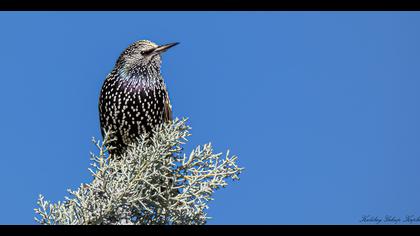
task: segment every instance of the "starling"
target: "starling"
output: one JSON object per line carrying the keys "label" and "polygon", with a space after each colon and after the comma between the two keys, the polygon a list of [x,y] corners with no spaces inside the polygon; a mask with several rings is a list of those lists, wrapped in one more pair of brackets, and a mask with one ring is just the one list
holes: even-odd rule
{"label": "starling", "polygon": [[166,86],[160,72],[161,60],[161,53],[179,43],[171,43],[159,46],[151,41],[145,40],[141,40],[134,43],[124,50],[117,60],[113,69],[108,75],[105,80],[100,93],[99,102],[99,113],[102,136],[104,136],[104,132],[111,132],[113,141],[107,144],[114,148],[109,150],[109,154],[119,156],[123,154],[128,145],[136,141],[142,133],[150,133],[155,126],[172,120],[172,110]]}

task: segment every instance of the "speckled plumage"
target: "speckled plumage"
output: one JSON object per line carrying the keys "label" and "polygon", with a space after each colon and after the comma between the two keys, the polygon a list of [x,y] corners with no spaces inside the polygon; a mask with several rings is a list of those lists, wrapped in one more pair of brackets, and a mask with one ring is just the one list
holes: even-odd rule
{"label": "speckled plumage", "polygon": [[99,103],[100,125],[103,136],[105,131],[113,131],[115,141],[108,144],[114,147],[114,149],[109,150],[110,154],[121,155],[129,144],[135,142],[140,134],[151,131],[153,127],[157,125],[172,119],[172,110],[166,86],[160,72],[161,58],[160,54],[178,43],[159,46],[152,42],[145,40],[141,40],[134,43],[124,50],[118,59],[113,70],[109,74],[104,82],[100,94]]}

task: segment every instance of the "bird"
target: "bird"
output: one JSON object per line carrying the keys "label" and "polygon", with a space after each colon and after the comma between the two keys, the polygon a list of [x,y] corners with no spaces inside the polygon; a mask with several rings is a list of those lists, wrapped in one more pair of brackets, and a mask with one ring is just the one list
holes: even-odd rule
{"label": "bird", "polygon": [[111,140],[106,145],[110,155],[121,156],[126,150],[129,145],[135,143],[141,135],[146,133],[150,134],[154,127],[161,124],[172,120],[172,107],[167,88],[161,73],[162,53],[180,43],[176,42],[160,45],[148,40],[139,40],[128,46],[119,56],[112,70],[106,77],[101,89],[99,97],[99,115],[101,132],[104,139],[107,132],[111,134]]}

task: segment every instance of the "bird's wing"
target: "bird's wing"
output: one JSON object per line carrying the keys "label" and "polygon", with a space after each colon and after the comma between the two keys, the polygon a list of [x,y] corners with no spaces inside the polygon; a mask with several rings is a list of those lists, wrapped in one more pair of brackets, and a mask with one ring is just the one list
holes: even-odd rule
{"label": "bird's wing", "polygon": [[165,89],[166,93],[165,91],[166,94],[164,102],[164,112],[163,117],[165,122],[173,121],[172,120],[172,108],[169,97],[167,90]]}

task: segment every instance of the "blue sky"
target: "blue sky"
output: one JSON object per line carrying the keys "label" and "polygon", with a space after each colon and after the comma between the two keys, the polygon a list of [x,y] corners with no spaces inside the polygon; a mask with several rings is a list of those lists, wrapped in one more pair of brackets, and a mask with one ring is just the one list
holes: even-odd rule
{"label": "blue sky", "polygon": [[122,50],[137,39],[148,39],[160,44],[177,41],[182,43],[164,54],[162,69],[170,94],[175,117],[190,117],[193,135],[186,149],[211,141],[217,151],[223,152],[227,149],[239,156],[240,164],[246,168],[240,180],[217,192],[208,212],[213,218],[208,224],[358,224],[363,215],[382,216],[391,215],[403,218],[410,214],[420,216],[420,92],[420,33],[418,29],[420,14],[413,12],[59,12],[2,12],[0,16],[1,114],[0,119],[2,155],[0,169],[0,196],[0,224],[33,224],[34,209],[39,192],[54,201],[63,200],[67,188],[76,188],[80,183],[89,181],[89,152],[96,150],[90,141],[92,136],[100,137],[97,103],[100,89],[104,79]]}

